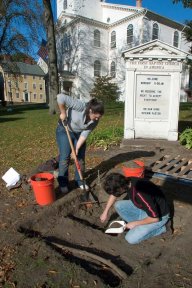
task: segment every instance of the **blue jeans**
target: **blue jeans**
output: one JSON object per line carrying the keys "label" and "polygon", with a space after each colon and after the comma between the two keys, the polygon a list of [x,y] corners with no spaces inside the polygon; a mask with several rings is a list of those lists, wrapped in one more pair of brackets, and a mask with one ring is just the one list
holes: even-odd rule
{"label": "blue jeans", "polygon": [[[136,244],[142,241],[147,239],[161,234],[166,232],[166,229],[165,224],[168,222],[169,218],[169,214],[167,215],[162,217],[158,222],[149,224],[136,226],[136,227],[130,230],[126,233],[125,239],[131,244]],[[124,221],[129,222],[140,220],[144,219],[144,218],[148,217],[147,213],[144,211],[136,207],[131,200],[120,200],[115,203],[115,208],[117,212]]]}
{"label": "blue jeans", "polygon": [[[58,124],[56,131],[56,138],[59,150],[59,167],[58,182],[60,187],[63,187],[68,186],[68,172],[69,164],[70,160],[71,150],[70,144],[64,127],[60,124]],[[80,148],[78,153],[77,158],[80,164],[82,173],[84,172],[85,166],[85,159],[86,143],[84,143],[81,148]],[[76,146],[76,144],[79,138],[81,133],[76,132],[78,133],[71,132],[69,131],[73,143],[74,149]],[[75,174],[75,179],[77,183],[78,187],[79,186],[83,184],[81,180],[80,179],[79,174],[77,169],[76,167]]]}

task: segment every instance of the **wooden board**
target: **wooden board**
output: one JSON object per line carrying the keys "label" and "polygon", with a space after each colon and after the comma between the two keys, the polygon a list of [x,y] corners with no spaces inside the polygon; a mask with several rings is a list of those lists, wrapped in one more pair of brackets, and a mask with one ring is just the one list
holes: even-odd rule
{"label": "wooden board", "polygon": [[183,157],[179,155],[173,156],[175,155],[160,155],[151,162],[146,169],[147,170],[154,172],[162,173],[163,174],[172,176],[176,178],[182,178],[192,180],[192,159],[188,159]]}

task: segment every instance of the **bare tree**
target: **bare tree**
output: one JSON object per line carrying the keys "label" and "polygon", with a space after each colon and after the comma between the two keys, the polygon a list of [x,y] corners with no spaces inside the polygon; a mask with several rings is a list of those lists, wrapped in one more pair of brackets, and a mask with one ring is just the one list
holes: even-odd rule
{"label": "bare tree", "polygon": [[182,3],[185,8],[192,8],[192,0],[173,0],[174,5],[176,3],[182,2]]}
{"label": "bare tree", "polygon": [[30,45],[35,43],[38,44],[40,38],[44,31],[42,18],[43,14],[43,7],[38,0],[31,1],[19,0],[1,0],[0,3],[0,54],[13,54],[19,52],[29,53],[31,54],[33,53],[34,45]]}
{"label": "bare tree", "polygon": [[55,29],[53,15],[51,4],[51,0],[43,0],[44,10],[46,32],[47,32],[48,53],[49,63],[48,68],[49,66],[49,110],[50,114],[54,114],[58,111],[57,100],[56,102],[56,97],[59,91],[58,75],[57,62],[56,44],[55,37]]}

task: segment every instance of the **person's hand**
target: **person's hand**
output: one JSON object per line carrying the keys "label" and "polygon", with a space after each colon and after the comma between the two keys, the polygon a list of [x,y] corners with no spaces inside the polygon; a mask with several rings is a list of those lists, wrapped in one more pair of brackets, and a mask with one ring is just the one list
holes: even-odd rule
{"label": "person's hand", "polygon": [[107,220],[107,216],[108,216],[106,212],[103,212],[100,217],[100,220],[102,223],[106,221]]}
{"label": "person's hand", "polygon": [[132,221],[134,222],[130,222],[126,224],[126,229],[130,229],[130,230],[139,225],[138,224],[136,221]]}
{"label": "person's hand", "polygon": [[66,120],[66,114],[64,113],[60,113],[60,118],[62,121]]}

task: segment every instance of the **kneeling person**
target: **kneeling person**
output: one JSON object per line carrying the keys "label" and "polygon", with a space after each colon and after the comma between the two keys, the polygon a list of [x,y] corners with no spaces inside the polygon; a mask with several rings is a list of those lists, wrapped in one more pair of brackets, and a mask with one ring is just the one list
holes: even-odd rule
{"label": "kneeling person", "polygon": [[[106,192],[110,195],[105,208],[103,212],[100,217],[101,222],[107,221],[109,209],[115,204],[115,210],[123,220],[127,222],[126,226],[127,231],[125,238],[130,244],[136,244],[151,237],[159,235],[166,232],[166,228],[165,224],[169,221],[169,209],[168,204],[164,195],[160,188],[156,185],[149,181],[144,179],[134,178],[128,178],[118,173],[112,173],[106,177],[106,178],[103,186]],[[120,200],[116,202],[117,198],[123,194],[127,192],[130,200]]]}

